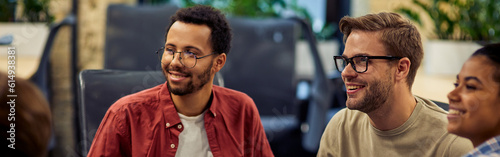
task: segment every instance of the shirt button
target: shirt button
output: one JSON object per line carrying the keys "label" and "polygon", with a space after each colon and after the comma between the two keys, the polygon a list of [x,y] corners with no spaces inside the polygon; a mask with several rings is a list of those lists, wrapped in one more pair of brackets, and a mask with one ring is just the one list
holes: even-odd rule
{"label": "shirt button", "polygon": [[169,127],[171,125],[168,123],[166,123],[166,127]]}
{"label": "shirt button", "polygon": [[214,113],[214,117],[216,117],[216,113]]}
{"label": "shirt button", "polygon": [[182,127],[183,126],[179,124],[178,127],[178,129],[181,129]]}
{"label": "shirt button", "polygon": [[175,144],[171,144],[171,146],[170,144],[171,148],[175,148]]}

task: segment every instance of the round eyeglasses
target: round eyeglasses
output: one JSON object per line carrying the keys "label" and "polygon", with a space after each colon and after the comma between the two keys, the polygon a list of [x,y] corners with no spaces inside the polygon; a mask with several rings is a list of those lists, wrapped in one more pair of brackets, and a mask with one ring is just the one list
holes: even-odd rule
{"label": "round eyeglasses", "polygon": [[157,54],[159,59],[162,64],[167,64],[171,62],[165,63],[163,62],[165,62],[163,59],[172,61],[171,60],[175,59],[175,53],[179,53],[180,55],[178,56],[180,63],[184,66],[188,68],[193,68],[196,64],[198,59],[201,59],[209,56],[215,54],[215,52],[212,53],[204,56],[198,57],[193,52],[189,51],[185,51],[177,52],[172,49],[162,47],[156,51],[156,55]]}
{"label": "round eyeglasses", "polygon": [[402,58],[404,57],[388,56],[356,56],[349,58],[342,56],[333,56],[334,59],[336,67],[339,72],[342,72],[349,63],[350,63],[351,67],[358,73],[363,73],[367,71],[368,69],[368,65],[369,59],[380,59],[397,60]]}

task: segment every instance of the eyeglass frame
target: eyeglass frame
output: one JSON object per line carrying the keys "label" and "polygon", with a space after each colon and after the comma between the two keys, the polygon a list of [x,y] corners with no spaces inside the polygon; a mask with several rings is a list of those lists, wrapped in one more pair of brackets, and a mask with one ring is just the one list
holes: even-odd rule
{"label": "eyeglass frame", "polygon": [[[347,62],[347,65],[344,67],[344,71],[346,66],[347,67],[348,64],[350,64],[354,71],[358,73],[363,73],[367,71],[368,69],[368,61],[371,59],[379,59],[398,60],[403,58],[405,57],[393,56],[354,56],[350,58],[348,58],[344,56],[333,56],[333,57],[335,64],[336,67],[339,72],[342,72],[339,68],[338,66],[337,59],[341,59],[340,58],[344,60],[344,62]],[[365,57],[367,58],[366,63],[366,67],[364,71],[360,72],[356,69],[355,62],[354,64],[353,58],[357,58],[355,57]]]}
{"label": "eyeglass frame", "polygon": [[[195,67],[197,65],[197,61],[198,59],[202,59],[209,56],[216,54],[216,52],[211,52],[213,53],[204,56],[198,57],[197,56],[197,55],[193,53],[195,59],[195,62],[193,66],[191,67],[186,66],[183,62],[182,60],[182,58],[183,60],[182,55],[178,55],[180,56],[178,57],[181,64],[185,67],[190,68],[190,69]],[[163,54],[160,56],[160,51],[166,52],[165,47],[160,47],[156,52],[156,53],[158,57],[158,58],[162,64]],[[172,55],[172,60],[176,59],[175,58],[175,54],[178,53],[187,53],[187,52],[191,53],[193,52],[188,51],[184,51],[176,52],[174,51]]]}

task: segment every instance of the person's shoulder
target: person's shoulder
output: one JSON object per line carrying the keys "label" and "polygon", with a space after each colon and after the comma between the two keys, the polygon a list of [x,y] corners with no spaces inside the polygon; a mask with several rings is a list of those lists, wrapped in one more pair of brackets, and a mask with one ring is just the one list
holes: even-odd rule
{"label": "person's shoulder", "polygon": [[[238,103],[247,102],[251,102],[253,105],[253,99],[245,93],[232,89],[227,88],[214,85],[213,88],[216,97],[217,97],[224,101],[229,102],[240,102]],[[246,104],[248,103],[243,103]]]}
{"label": "person's shoulder", "polygon": [[368,118],[366,114],[362,112],[356,110],[352,110],[347,108],[343,108],[333,115],[329,122],[330,127],[340,128],[345,125],[355,125],[360,124],[359,122],[366,120]]}
{"label": "person's shoulder", "polygon": [[[335,113],[334,114],[328,123],[326,128],[327,130],[336,129],[334,130],[340,129],[341,126],[345,123],[346,123],[346,115],[350,114],[348,113],[347,113],[349,109],[345,108],[343,108],[341,109]],[[333,131],[325,131],[325,133],[330,133]]]}
{"label": "person's shoulder", "polygon": [[331,120],[335,121],[344,120],[346,115],[347,115],[351,114],[347,112],[349,112],[348,110],[350,109],[344,108],[341,109],[333,115],[330,121],[333,121]]}
{"label": "person's shoulder", "polygon": [[351,143],[355,141],[348,141],[350,140],[349,137],[355,136],[359,136],[364,129],[360,129],[359,125],[365,125],[367,120],[368,122],[367,115],[364,113],[356,110],[352,110],[347,108],[343,108],[336,112],[330,120],[328,124],[323,132],[320,143],[320,147],[318,151],[318,156],[341,156],[343,148],[347,148],[345,142]]}
{"label": "person's shoulder", "polygon": [[451,139],[451,137],[456,137],[453,135],[448,133],[447,128],[448,123],[447,116],[447,112],[428,99],[416,96],[415,97],[418,106],[416,106],[414,112],[411,114],[416,114],[415,120],[415,126],[419,126],[414,128],[416,132],[424,131],[429,132],[431,131],[432,133],[427,135],[435,138],[440,137],[445,137],[445,139]]}
{"label": "person's shoulder", "polygon": [[430,112],[442,115],[446,115],[447,113],[444,109],[440,107],[432,101],[429,99],[418,96],[414,95],[416,96],[414,96],[417,101],[417,103],[421,104],[425,108],[430,110]]}
{"label": "person's shoulder", "polygon": [[242,111],[239,113],[244,113],[245,116],[250,116],[252,117],[260,115],[256,105],[254,101],[251,97],[244,93],[239,91],[223,87],[218,86],[214,86],[213,88],[214,92],[214,99],[217,99],[217,103],[218,109],[219,110],[224,113],[227,114],[233,113],[233,111]]}
{"label": "person's shoulder", "polygon": [[115,112],[120,112],[126,109],[134,109],[132,110],[143,108],[147,106],[149,106],[153,104],[159,100],[159,93],[160,89],[164,86],[162,84],[151,88],[140,91],[139,92],[127,95],[119,99],[112,105],[111,106],[108,111]]}
{"label": "person's shoulder", "polygon": [[440,107],[430,100],[428,99],[416,96],[415,97],[416,99],[418,104],[416,105],[421,105],[422,107],[421,111],[419,112],[420,116],[419,117],[427,120],[427,122],[432,122],[436,123],[438,122],[440,123],[435,125],[439,125],[446,126],[448,121],[447,120],[447,111],[446,111]]}
{"label": "person's shoulder", "polygon": [[447,145],[447,150],[445,151],[447,154],[447,156],[461,156],[467,153],[472,150],[474,148],[471,141],[469,139],[465,138],[449,133],[446,134],[446,139],[441,143]]}
{"label": "person's shoulder", "polygon": [[220,86],[215,85],[214,84],[213,89],[217,94],[218,96],[233,97],[248,97],[249,99],[249,96],[247,94],[243,93],[243,92],[228,88],[224,87],[220,87]]}

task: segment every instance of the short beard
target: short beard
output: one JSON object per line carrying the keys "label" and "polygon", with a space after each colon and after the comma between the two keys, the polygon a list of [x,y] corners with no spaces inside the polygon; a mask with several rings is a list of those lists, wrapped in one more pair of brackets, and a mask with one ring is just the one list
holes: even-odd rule
{"label": "short beard", "polygon": [[211,69],[213,65],[213,63],[212,62],[202,74],[198,76],[198,78],[200,81],[200,83],[198,84],[193,83],[193,80],[190,80],[187,84],[185,88],[172,88],[170,84],[170,82],[168,82],[168,76],[167,74],[169,70],[163,70],[163,72],[167,80],[167,87],[170,92],[172,94],[181,96],[193,93],[196,91],[198,91],[205,85],[210,81],[211,71]]}
{"label": "short beard", "polygon": [[370,86],[364,97],[361,101],[357,102],[352,102],[348,99],[346,103],[351,104],[349,103],[357,103],[355,104],[347,105],[349,109],[358,110],[365,113],[369,113],[378,109],[386,103],[388,99],[392,92],[392,85],[393,87],[392,78],[390,74],[388,79],[382,80],[378,80],[373,82]]}

